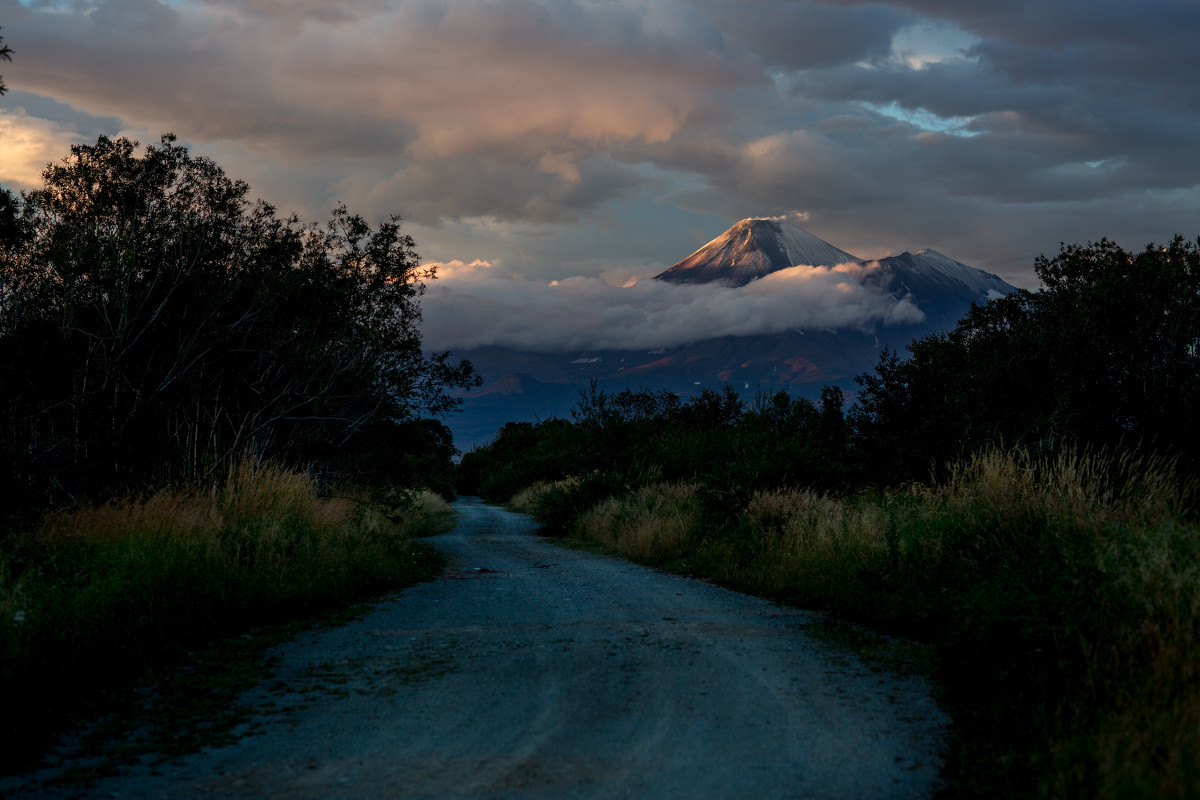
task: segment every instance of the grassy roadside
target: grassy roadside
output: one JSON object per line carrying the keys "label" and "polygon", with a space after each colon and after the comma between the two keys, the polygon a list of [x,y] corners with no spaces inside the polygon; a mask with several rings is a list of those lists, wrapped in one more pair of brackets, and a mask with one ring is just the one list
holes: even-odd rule
{"label": "grassy roadside", "polygon": [[292,622],[431,577],[443,566],[437,552],[414,537],[438,532],[452,524],[449,506],[432,494],[396,496],[389,508],[354,497],[320,497],[311,476],[273,466],[242,465],[222,485],[198,492],[162,491],[145,498],[123,500],[47,517],[28,533],[8,539],[0,552],[0,683],[13,689],[6,704],[6,727],[22,747],[5,749],[0,771],[7,772],[28,764],[79,707],[102,691],[131,684],[190,649],[260,626]]}
{"label": "grassy roadside", "polygon": [[1041,462],[1024,453],[990,451],[957,466],[943,483],[840,499],[798,490],[760,492],[733,508],[726,494],[699,483],[653,484],[572,508],[573,497],[590,498],[587,478],[535,486],[513,497],[510,506],[565,525],[569,533],[634,557],[714,579],[731,586],[809,607],[823,608],[886,633],[903,633],[936,644],[939,681],[956,724],[946,771],[950,796],[1200,797],[1200,771],[1194,758],[1200,744],[1200,526],[1184,512],[1195,492],[1176,478],[1168,464],[1076,456]]}

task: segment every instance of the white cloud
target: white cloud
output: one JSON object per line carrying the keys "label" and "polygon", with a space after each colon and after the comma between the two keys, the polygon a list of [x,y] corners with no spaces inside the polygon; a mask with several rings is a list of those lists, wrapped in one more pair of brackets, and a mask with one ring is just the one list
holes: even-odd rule
{"label": "white cloud", "polygon": [[891,59],[915,70],[924,70],[931,65],[952,61],[973,60],[977,57],[969,54],[972,47],[981,41],[980,37],[965,31],[953,24],[943,21],[922,20],[897,31],[892,40]]}
{"label": "white cloud", "polygon": [[720,285],[674,285],[648,279],[617,287],[599,278],[573,277],[548,283],[529,280],[486,262],[437,265],[439,278],[429,285],[423,304],[425,344],[434,350],[463,349],[495,345],[545,352],[612,349],[649,350],[722,336],[742,336],[775,333],[798,328],[871,328],[875,326],[919,322],[924,314],[907,298],[899,300],[860,283],[873,266],[852,263],[832,268],[799,266],[777,272],[737,289]]}

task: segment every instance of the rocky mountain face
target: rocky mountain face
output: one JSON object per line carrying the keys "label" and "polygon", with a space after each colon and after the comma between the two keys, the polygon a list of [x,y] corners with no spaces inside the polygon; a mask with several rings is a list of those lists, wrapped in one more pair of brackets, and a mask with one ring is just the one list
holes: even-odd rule
{"label": "rocky mountain face", "polygon": [[675,284],[718,282],[738,288],[769,274],[799,265],[821,266],[854,265],[846,272],[864,285],[899,299],[909,298],[924,314],[924,320],[913,324],[880,326],[874,329],[793,329],[779,334],[716,338],[653,351],[613,351],[529,352],[494,346],[455,352],[455,356],[469,359],[484,378],[485,386],[464,396],[464,411],[447,419],[460,450],[489,440],[505,422],[565,417],[593,378],[606,390],[665,388],[685,396],[728,383],[751,399],[756,391],[773,392],[781,389],[816,400],[823,385],[837,385],[853,393],[854,377],[873,368],[884,346],[901,351],[913,338],[952,327],[973,302],[982,303],[1016,290],[998,277],[927,249],[870,261],[861,260],[782,219],[745,219],[654,279]]}

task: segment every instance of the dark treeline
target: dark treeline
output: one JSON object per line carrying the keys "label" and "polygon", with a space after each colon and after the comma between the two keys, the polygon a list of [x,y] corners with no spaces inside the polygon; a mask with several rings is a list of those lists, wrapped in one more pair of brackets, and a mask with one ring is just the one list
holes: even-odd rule
{"label": "dark treeline", "polygon": [[[320,226],[278,216],[271,205],[247,200],[248,185],[230,178],[212,160],[192,156],[169,135],[140,154],[136,143],[123,138],[72,147],[70,157],[46,169],[43,188],[16,196],[0,188],[0,440],[0,501],[6,509],[31,508],[205,478],[248,454],[333,473],[409,470],[426,483],[448,482],[428,474],[446,469],[454,449],[443,426],[419,418],[451,407],[447,389],[474,383],[471,367],[421,353],[419,297],[432,272],[421,268],[412,242],[394,219],[375,227],[340,207]],[[383,447],[391,447],[390,461],[378,456]]]}
{"label": "dark treeline", "polygon": [[913,341],[907,359],[886,350],[874,371],[859,377],[855,402],[844,414],[841,390],[826,386],[818,404],[780,392],[745,404],[729,386],[722,392],[707,390],[685,402],[666,392],[584,392],[570,420],[505,425],[492,444],[465,455],[459,469],[459,488],[501,501],[533,482],[579,477],[580,500],[658,480],[698,480],[710,494],[743,499],[754,490],[791,485],[834,491],[928,480],[947,464],[990,445],[1023,448],[1037,455],[1082,449],[1134,451],[1177,458],[1186,470],[1196,470],[1200,443],[1200,249],[1178,237],[1166,246],[1150,246],[1135,255],[1106,240],[1086,246],[1065,246],[1054,259],[1038,258],[1034,269],[1046,288],[1037,292],[1020,291],[971,309],[954,330]]}
{"label": "dark treeline", "polygon": [[718,494],[751,492],[755,487],[806,484],[834,490],[844,484],[848,429],[840,389],[826,388],[819,406],[783,392],[758,398],[749,406],[728,386],[721,392],[706,390],[685,403],[669,392],[629,391],[609,395],[592,385],[572,412],[573,422],[554,419],[539,423],[508,423],[490,446],[467,453],[459,466],[456,484],[459,490],[501,501],[536,481],[558,480],[569,475],[582,477],[580,490],[597,499],[627,487],[633,482],[671,481],[698,478]]}
{"label": "dark treeline", "polygon": [[1045,452],[1064,447],[1149,451],[1181,459],[1191,471],[1200,463],[1200,248],[1178,236],[1166,246],[1149,245],[1140,253],[1129,253],[1108,240],[1086,246],[1064,246],[1055,258],[1038,257],[1034,268],[1045,289],[1035,293],[1023,290],[972,309],[952,331],[913,341],[908,359],[886,352],[873,373],[861,377],[854,419],[856,440],[866,473],[880,482],[927,477],[930,468],[993,443]]}

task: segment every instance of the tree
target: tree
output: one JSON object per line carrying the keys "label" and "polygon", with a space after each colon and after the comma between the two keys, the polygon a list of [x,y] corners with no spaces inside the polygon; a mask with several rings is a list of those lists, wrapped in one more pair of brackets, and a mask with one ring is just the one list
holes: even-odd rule
{"label": "tree", "polygon": [[886,352],[873,373],[858,378],[861,388],[853,415],[865,461],[879,467],[880,477],[925,478],[930,467],[994,441],[1049,450],[1064,444],[1143,447],[1200,462],[1200,348],[1200,246],[1176,236],[1168,246],[1151,245],[1135,255],[1108,241],[1063,247],[1055,258],[1038,257],[1034,267],[1045,288],[1036,293],[1022,291],[971,309],[954,330],[912,342],[908,361]]}
{"label": "tree", "polygon": [[[0,60],[11,62],[11,56],[12,52],[11,48],[3,43],[3,37],[0,35]],[[8,90],[5,84],[4,84],[2,76],[0,76],[0,97]]]}
{"label": "tree", "polygon": [[6,388],[0,442],[17,487],[87,492],[115,484],[201,477],[246,453],[310,462],[342,447],[359,429],[382,420],[402,421],[450,409],[455,403],[447,391],[478,383],[468,362],[452,363],[446,353],[426,358],[421,349],[419,296],[434,270],[421,268],[412,240],[393,218],[375,228],[339,206],[324,227],[278,217],[270,204],[247,201],[248,185],[231,179],[210,159],[195,157],[169,134],[139,155],[136,141],[101,137],[95,145],[74,145],[68,158],[43,172],[44,186],[17,199],[12,231],[0,240],[0,378]]}

